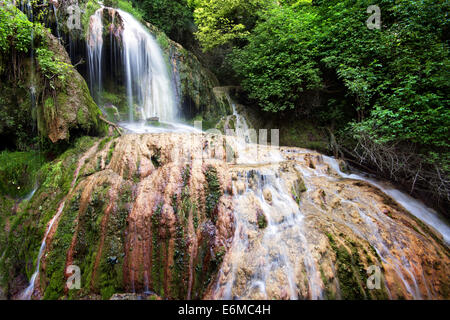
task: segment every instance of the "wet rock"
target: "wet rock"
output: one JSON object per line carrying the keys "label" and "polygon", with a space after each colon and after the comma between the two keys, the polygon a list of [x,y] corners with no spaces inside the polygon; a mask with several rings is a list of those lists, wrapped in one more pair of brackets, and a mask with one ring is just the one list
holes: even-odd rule
{"label": "wet rock", "polygon": [[265,190],[264,188],[263,195],[265,200],[269,203],[273,202],[272,201],[272,195],[271,191],[267,188]]}

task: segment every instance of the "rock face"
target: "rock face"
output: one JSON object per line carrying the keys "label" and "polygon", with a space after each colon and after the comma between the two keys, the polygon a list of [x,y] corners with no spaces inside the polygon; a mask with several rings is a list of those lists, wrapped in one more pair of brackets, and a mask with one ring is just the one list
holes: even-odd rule
{"label": "rock face", "polygon": [[86,83],[82,76],[71,65],[70,59],[65,49],[53,35],[48,34],[48,44],[49,48],[62,62],[67,63],[69,69],[66,82],[60,84],[61,86],[54,97],[45,98],[43,107],[38,109],[39,114],[38,119],[41,119],[42,124],[39,128],[42,134],[47,135],[53,143],[68,139],[71,131],[80,131],[85,134],[89,134],[106,132],[105,125],[100,119],[101,111],[95,103],[92,98]]}
{"label": "rock face", "polygon": [[[303,149],[283,148],[279,151],[273,150],[270,162],[260,158],[257,165],[232,165],[234,204],[236,227],[233,245],[225,258],[215,288],[208,293],[208,298],[275,299],[448,299],[449,249],[437,235],[390,198],[368,183],[340,178],[324,160],[322,155]],[[261,232],[259,217],[264,213],[269,225]],[[369,276],[379,271],[379,281],[375,282]]]}
{"label": "rock face", "polygon": [[[142,299],[216,299],[227,298],[262,299],[448,299],[449,250],[436,233],[379,190],[365,182],[342,178],[325,162],[320,154],[302,149],[249,145],[234,137],[165,133],[161,134],[131,135],[81,143],[77,149],[70,151],[42,173],[44,182],[30,202],[18,207],[18,221],[8,227],[10,235],[0,266],[3,274],[8,274],[9,281],[1,286],[9,293],[18,292],[24,270],[33,270],[37,252],[48,222],[60,208],[64,208],[49,233],[33,298],[56,299],[64,297],[72,299]],[[66,268],[71,265],[79,266],[81,274],[81,290],[68,290]],[[25,247],[37,248],[21,256],[28,264],[13,263],[17,254]],[[379,281],[369,282],[368,273],[379,272]],[[59,184],[55,178],[58,166],[62,172]]]}
{"label": "rock face", "polygon": [[[19,68],[14,75],[11,66],[6,64],[7,59],[0,59],[0,76],[2,84],[0,92],[0,104],[5,115],[0,122],[0,136],[16,145],[34,143],[21,135],[25,133],[30,137],[35,136],[38,131],[43,135],[48,137],[52,142],[67,140],[73,135],[90,134],[98,134],[106,131],[104,123],[100,121],[100,111],[92,99],[87,86],[83,78],[70,63],[70,60],[64,48],[54,36],[44,30],[41,39],[34,39],[53,54],[52,59],[56,59],[62,63],[66,63],[66,76],[64,82],[56,76],[52,79],[52,85],[48,84],[50,80],[44,75],[43,67],[39,63],[37,52],[32,59],[30,55],[22,55],[17,57]],[[22,128],[23,132],[17,133],[17,128]]]}
{"label": "rock face", "polygon": [[[106,140],[98,144],[95,157],[90,156],[80,169],[77,185],[68,194],[63,211],[49,234],[35,297],[54,299],[67,295],[71,298],[82,298],[90,294],[99,294],[105,299],[115,293],[134,292],[155,292],[158,296],[175,299],[200,299],[216,275],[224,254],[230,246],[233,230],[233,217],[231,208],[230,181],[223,160],[195,158],[195,154],[206,152],[212,141],[193,135],[162,134],[158,135],[128,135],[121,138]],[[74,292],[64,289],[68,275],[63,272],[70,265],[79,265],[82,276],[82,290]]]}

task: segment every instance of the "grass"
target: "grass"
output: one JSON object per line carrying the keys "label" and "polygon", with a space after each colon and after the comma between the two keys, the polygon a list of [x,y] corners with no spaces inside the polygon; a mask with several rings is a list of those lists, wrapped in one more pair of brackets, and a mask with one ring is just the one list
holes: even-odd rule
{"label": "grass", "polygon": [[8,195],[14,198],[18,198],[23,197],[29,193],[34,188],[38,171],[44,163],[43,155],[38,151],[20,152],[14,152],[4,151],[0,153],[0,193],[4,195]]}

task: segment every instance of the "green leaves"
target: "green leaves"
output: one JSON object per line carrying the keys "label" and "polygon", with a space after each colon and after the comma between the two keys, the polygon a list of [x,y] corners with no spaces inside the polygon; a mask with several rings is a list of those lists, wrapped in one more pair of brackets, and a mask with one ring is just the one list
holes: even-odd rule
{"label": "green leaves", "polygon": [[66,81],[66,77],[70,70],[70,65],[66,63],[61,61],[55,56],[53,52],[45,48],[37,48],[36,51],[37,56],[36,57],[39,65],[45,77],[51,81],[50,84],[52,86],[54,85],[53,81],[56,77],[62,82]]}
{"label": "green leaves", "polygon": [[189,0],[190,5],[195,8],[194,13],[194,18],[198,28],[196,35],[201,44],[206,51],[222,45],[245,39],[248,36],[255,25],[260,15],[263,11],[271,6],[271,0]]}
{"label": "green leaves", "polygon": [[7,53],[12,48],[19,52],[28,52],[31,46],[31,35],[33,28],[33,24],[28,20],[26,16],[10,3],[0,4],[0,51]]}

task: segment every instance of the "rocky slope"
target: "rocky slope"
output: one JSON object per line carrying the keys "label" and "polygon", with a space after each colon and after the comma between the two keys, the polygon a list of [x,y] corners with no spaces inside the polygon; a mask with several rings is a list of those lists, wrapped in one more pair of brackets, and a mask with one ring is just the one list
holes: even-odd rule
{"label": "rocky slope", "polygon": [[[271,147],[246,145],[234,137],[166,133],[162,134],[130,135],[98,141],[87,140],[55,162],[47,172],[42,172],[42,184],[32,199],[19,207],[15,221],[8,223],[9,235],[5,251],[0,262],[2,273],[9,275],[5,287],[10,296],[26,285],[23,274],[32,272],[36,261],[37,251],[49,221],[62,208],[50,231],[33,297],[50,299],[67,298],[109,298],[114,294],[151,293],[164,298],[180,299],[225,298],[264,299],[313,298],[336,299],[444,299],[449,298],[448,281],[450,256],[448,248],[436,233],[375,187],[363,182],[340,178],[320,154],[302,149],[284,148],[280,151]],[[70,265],[79,265],[82,277],[82,290],[67,290],[65,268]],[[367,286],[367,268],[377,265],[382,271],[380,290],[370,290]],[[59,167],[61,179],[65,188],[56,188],[55,171]],[[25,266],[16,255],[28,261]]]}

